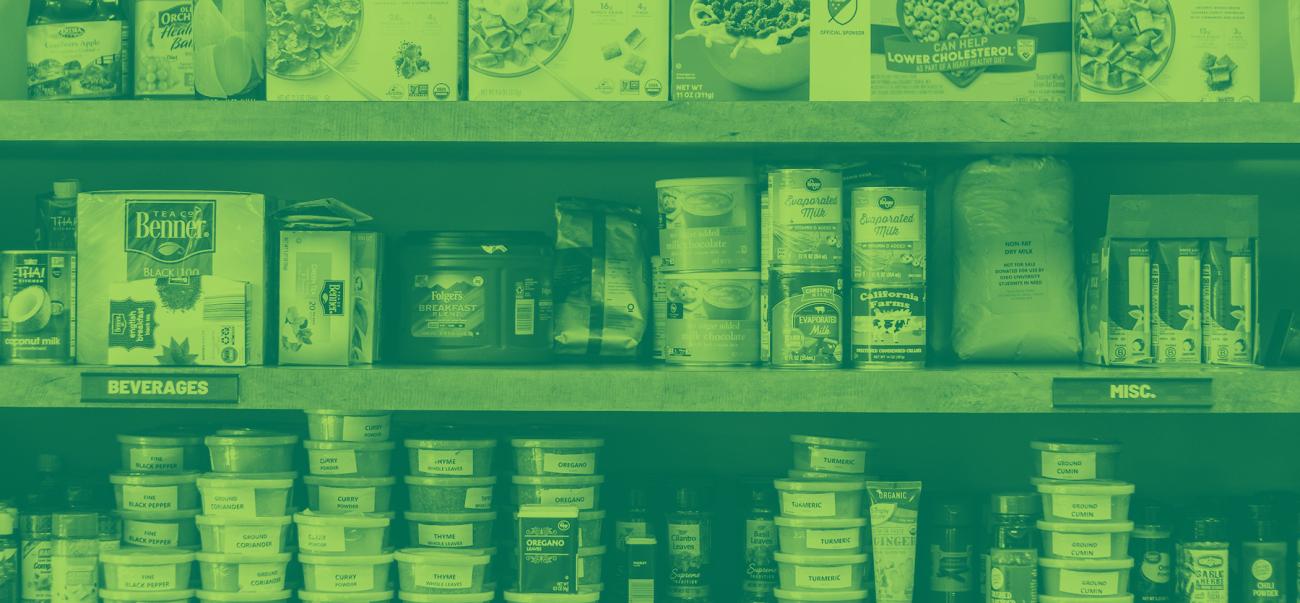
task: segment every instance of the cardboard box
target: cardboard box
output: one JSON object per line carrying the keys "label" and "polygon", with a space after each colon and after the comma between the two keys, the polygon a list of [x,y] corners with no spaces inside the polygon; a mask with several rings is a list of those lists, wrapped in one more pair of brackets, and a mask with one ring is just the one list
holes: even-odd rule
{"label": "cardboard box", "polygon": [[[209,276],[247,284],[245,319],[247,326],[246,364],[262,365],[265,340],[267,285],[267,265],[265,232],[266,206],[263,195],[250,193],[199,191],[103,191],[80,194],[77,206],[77,248],[80,267],[77,307],[78,362],[82,364],[108,364],[111,329],[110,310],[114,293],[124,292],[123,284],[142,280],[155,281],[158,286],[192,287],[194,279],[199,279],[199,301],[203,301]],[[190,342],[191,354],[198,342]]]}
{"label": "cardboard box", "polygon": [[669,64],[668,55],[669,25],[669,2],[636,0],[566,0],[558,2],[502,2],[495,0],[468,0],[468,32],[469,100],[534,101],[598,100],[607,101],[664,101],[668,99]]}
{"label": "cardboard box", "polygon": [[147,279],[109,284],[108,337],[107,363],[111,365],[214,366],[242,366],[247,364],[247,346],[248,334],[247,309],[248,283],[209,276],[200,276],[178,281],[166,279]]}
{"label": "cardboard box", "polygon": [[367,232],[303,230],[281,232],[279,254],[279,363],[285,365],[327,365],[372,364],[378,359],[379,339],[378,334],[379,290],[382,244],[380,233]]}
{"label": "cardboard box", "polygon": [[[329,12],[341,23],[331,32],[343,42],[335,45],[318,60],[307,59],[310,48],[294,51],[301,44],[292,33],[304,17],[288,12],[285,0],[270,0],[267,5],[268,40],[267,49],[267,101],[455,101],[462,97],[464,85],[463,55],[464,43],[464,0],[354,0],[338,3],[334,7],[359,6],[357,13]],[[327,5],[308,0],[301,14],[314,14]]]}
{"label": "cardboard box", "polygon": [[683,0],[672,0],[673,100],[729,101],[734,100],[830,100],[863,101],[870,99],[870,56],[871,38],[868,0],[840,0],[803,3],[805,12],[789,9],[759,25],[778,28],[757,38],[757,33],[712,17],[706,3]]}

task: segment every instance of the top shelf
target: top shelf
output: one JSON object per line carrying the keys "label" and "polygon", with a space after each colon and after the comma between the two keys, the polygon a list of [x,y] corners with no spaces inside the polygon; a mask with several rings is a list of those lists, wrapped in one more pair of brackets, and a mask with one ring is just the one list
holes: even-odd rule
{"label": "top shelf", "polygon": [[741,145],[768,144],[902,144],[1057,146],[1130,144],[1279,145],[1300,143],[1300,105],[1281,103],[1243,104],[1174,104],[986,103],[964,102],[900,103],[721,102],[711,103],[580,103],[512,102],[404,103],[200,101],[100,101],[64,102],[0,101],[0,143],[59,142],[200,143],[561,143]]}

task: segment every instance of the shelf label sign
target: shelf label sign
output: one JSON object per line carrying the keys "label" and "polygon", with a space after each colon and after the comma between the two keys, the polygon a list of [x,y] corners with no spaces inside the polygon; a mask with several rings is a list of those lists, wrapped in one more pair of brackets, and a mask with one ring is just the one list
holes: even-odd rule
{"label": "shelf label sign", "polygon": [[82,374],[81,401],[88,403],[146,403],[237,404],[239,400],[238,374],[148,373],[105,373],[89,372]]}
{"label": "shelf label sign", "polygon": [[1157,377],[1140,379],[1126,378],[1098,377],[1094,378],[1054,378],[1052,388],[1053,407],[1193,407],[1208,408],[1213,406],[1211,378],[1179,378]]}

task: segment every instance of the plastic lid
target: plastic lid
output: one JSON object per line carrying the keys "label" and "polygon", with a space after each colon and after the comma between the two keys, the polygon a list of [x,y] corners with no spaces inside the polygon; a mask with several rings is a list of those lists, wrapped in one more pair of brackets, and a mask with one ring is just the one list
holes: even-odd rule
{"label": "plastic lid", "polygon": [[391,476],[373,477],[343,477],[308,475],[302,478],[304,484],[311,486],[344,487],[390,487],[396,484],[396,478]]}
{"label": "plastic lid", "polygon": [[1151,502],[1135,501],[1130,508],[1130,514],[1138,528],[1156,531],[1171,530],[1172,523],[1168,508],[1163,505]]}
{"label": "plastic lid", "polygon": [[737,176],[725,176],[719,177],[681,178],[665,179],[657,180],[655,183],[656,188],[670,187],[675,186],[697,186],[720,185],[752,185],[757,186],[757,179],[751,177]]}
{"label": "plastic lid", "polygon": [[354,450],[374,452],[389,451],[393,450],[396,446],[394,442],[390,441],[364,442],[343,442],[308,440],[303,440],[303,447],[308,450]]}
{"label": "plastic lid", "polygon": [[940,526],[949,526],[956,527],[973,525],[975,521],[975,512],[973,506],[968,502],[957,500],[942,500],[931,508],[930,512],[934,517],[933,521]]}
{"label": "plastic lid", "polygon": [[846,480],[810,480],[778,479],[774,481],[775,489],[783,491],[812,492],[844,492],[865,490],[865,481],[860,479]]}
{"label": "plastic lid", "polygon": [[[601,592],[590,592],[571,594],[541,593],[520,593],[513,591],[505,591],[503,595],[505,601],[512,603],[599,603],[601,596]],[[406,595],[398,595],[413,603],[433,603],[431,602],[405,598]]]}
{"label": "plastic lid", "polygon": [[991,512],[996,515],[1026,515],[1035,516],[1039,514],[1041,509],[1041,496],[1031,493],[997,493],[990,496],[991,506]]}
{"label": "plastic lid", "polygon": [[[485,554],[481,555],[450,554],[434,548],[413,548],[400,549],[393,557],[397,562],[402,563],[431,565],[443,564],[466,565],[486,565],[492,561],[491,556]],[[309,563],[304,558],[303,563]]]}
{"label": "plastic lid", "polygon": [[115,439],[119,444],[141,446],[171,446],[175,447],[198,446],[202,444],[203,440],[202,436],[193,434],[159,432],[152,433],[118,434]]}
{"label": "plastic lid", "polygon": [[196,560],[201,563],[240,564],[275,563],[287,563],[292,559],[292,554],[287,552],[272,554],[222,553],[198,552],[194,555]]}
{"label": "plastic lid", "polygon": [[1202,516],[1191,519],[1189,523],[1190,527],[1190,540],[1203,542],[1208,541],[1224,541],[1228,540],[1228,531],[1225,519],[1217,516]]}
{"label": "plastic lid", "polygon": [[1134,523],[1130,521],[1090,522],[1064,522],[1040,520],[1035,524],[1039,530],[1048,532],[1071,533],[1122,533],[1134,531]]}
{"label": "plastic lid", "polygon": [[1135,487],[1132,483],[1120,482],[1090,482],[1086,483],[1072,482],[1054,482],[1052,483],[1040,483],[1036,484],[1038,491],[1043,494],[1086,495],[1107,495],[1111,496],[1122,495],[1132,495],[1135,491]]}
{"label": "plastic lid", "polygon": [[[528,248],[533,247],[532,251],[545,255],[550,255],[554,244],[553,237],[549,237],[542,232],[530,231],[413,231],[404,236],[405,244],[417,244],[440,248],[452,248],[458,251],[466,251],[478,256],[499,257],[519,256],[521,253],[510,253],[521,250],[510,247]],[[484,246],[507,245],[507,254],[502,254],[495,251],[485,251]]]}
{"label": "plastic lid", "polygon": [[260,603],[268,601],[277,601],[288,600],[292,595],[292,591],[287,590],[275,592],[221,592],[198,590],[194,595],[201,601],[215,601],[221,603]]}
{"label": "plastic lid", "polygon": [[590,448],[602,448],[606,441],[602,438],[516,438],[511,440],[512,447],[519,448],[546,448],[567,449]]}
{"label": "plastic lid", "polygon": [[408,511],[404,513],[404,517],[407,521],[419,523],[453,524],[458,523],[472,523],[496,520],[499,514],[495,511],[484,511],[460,513],[424,513]]}
{"label": "plastic lid", "polygon": [[[448,594],[415,593],[399,592],[397,597],[401,601],[411,603],[487,603],[494,600],[496,596],[495,588],[480,593]],[[592,603],[598,599],[591,599]]]}
{"label": "plastic lid", "polygon": [[496,484],[498,480],[497,476],[465,477],[425,476],[409,475],[404,478],[406,484],[411,485],[441,487],[461,487],[488,486]]}
{"label": "plastic lid", "polygon": [[1133,558],[1113,559],[1064,559],[1043,557],[1039,559],[1040,566],[1055,569],[1066,569],[1082,571],[1100,571],[1130,569],[1134,566]]}
{"label": "plastic lid", "polygon": [[329,409],[304,409],[305,414],[310,415],[369,417],[378,417],[391,416],[390,411],[368,410],[351,410]]}
{"label": "plastic lid", "polygon": [[214,435],[207,436],[204,441],[207,446],[247,446],[254,447],[277,446],[291,446],[298,442],[298,436],[275,432],[250,429],[230,429],[226,430],[220,430]]}
{"label": "plastic lid", "polygon": [[864,481],[879,481],[879,476],[872,475],[850,474],[809,471],[791,469],[787,471],[787,476],[792,479],[815,480]]}
{"label": "plastic lid", "polygon": [[579,521],[591,521],[602,520],[607,517],[607,511],[602,509],[598,509],[596,510],[579,510],[578,517]]}
{"label": "plastic lid", "polygon": [[1101,597],[1089,596],[1085,597],[1063,596],[1039,595],[1039,599],[1040,603],[1079,603],[1080,599],[1086,599],[1087,603],[1133,603],[1135,599],[1134,594],[1126,594],[1117,596]]}
{"label": "plastic lid", "polygon": [[1099,439],[1054,439],[1048,440],[1031,441],[1030,445],[1032,449],[1041,451],[1085,453],[1089,452],[1104,453],[1119,453],[1122,449],[1122,445],[1115,441]]}
{"label": "plastic lid", "polygon": [[603,545],[600,546],[588,547],[578,549],[577,555],[580,557],[584,557],[601,556],[607,554],[607,547]]}
{"label": "plastic lid", "polygon": [[52,188],[53,195],[57,198],[68,198],[75,197],[79,194],[81,185],[79,179],[65,179],[53,181]]}
{"label": "plastic lid", "polygon": [[237,474],[227,473],[208,473],[197,479],[197,485],[200,490],[211,488],[242,488],[265,489],[289,489],[293,487],[296,473]]}
{"label": "plastic lid", "polygon": [[518,485],[553,486],[584,486],[599,485],[605,483],[605,477],[601,475],[547,476],[514,475],[511,483]]}
{"label": "plastic lid", "polygon": [[810,555],[785,553],[778,551],[773,553],[775,560],[779,563],[796,565],[819,566],[858,564],[865,564],[869,558],[867,554],[850,554]]}
{"label": "plastic lid", "polygon": [[294,519],[290,516],[250,517],[236,517],[213,515],[198,515],[195,519],[197,525],[228,526],[226,525],[247,526],[287,526]]}
{"label": "plastic lid", "polygon": [[844,528],[865,527],[867,523],[867,518],[805,518],[778,516],[774,518],[775,526],[808,529],[840,529]]}
{"label": "plastic lid", "polygon": [[120,565],[160,565],[189,563],[195,560],[195,552],[174,548],[142,547],[123,547],[119,549],[99,552],[99,558],[102,563]]}
{"label": "plastic lid", "polygon": [[843,438],[803,435],[791,435],[790,440],[792,443],[826,447],[856,450],[869,450],[876,447],[875,443],[868,441]]}
{"label": "plastic lid", "polygon": [[124,591],[105,589],[100,588],[98,592],[102,600],[142,602],[155,602],[188,601],[194,597],[195,590],[161,591]]}
{"label": "plastic lid", "polygon": [[186,472],[182,473],[164,474],[140,473],[114,473],[109,476],[110,483],[116,485],[165,486],[171,486],[195,483],[199,476],[199,472]]}
{"label": "plastic lid", "polygon": [[319,515],[309,510],[293,515],[294,522],[299,525],[357,528],[383,528],[389,526],[391,522],[390,517],[357,513],[333,515]]}
{"label": "plastic lid", "polygon": [[829,591],[792,590],[777,588],[772,592],[778,600],[787,601],[804,601],[821,603],[866,601],[869,597],[869,593],[864,590]]}
{"label": "plastic lid", "polygon": [[306,554],[298,554],[299,563],[317,565],[382,565],[393,562],[394,555],[390,553],[375,555],[334,555]]}
{"label": "plastic lid", "polygon": [[[348,593],[334,593],[299,590],[297,594],[299,600],[303,601],[327,603],[371,603],[381,601],[391,601],[394,595],[394,591]],[[474,599],[475,603],[480,599]],[[490,599],[482,599],[483,602]]]}
{"label": "plastic lid", "polygon": [[185,520],[188,519],[192,520],[199,514],[200,510],[196,509],[191,509],[187,510],[157,511],[141,511],[119,510],[115,512],[119,518],[125,521],[164,522]]}
{"label": "plastic lid", "polygon": [[498,444],[497,440],[484,438],[407,438],[403,443],[406,448],[425,449],[442,449],[442,450],[495,448]]}

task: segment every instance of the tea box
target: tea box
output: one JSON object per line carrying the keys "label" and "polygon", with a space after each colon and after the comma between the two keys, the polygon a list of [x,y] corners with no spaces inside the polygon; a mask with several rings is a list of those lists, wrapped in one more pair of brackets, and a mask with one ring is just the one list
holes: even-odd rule
{"label": "tea box", "polygon": [[372,232],[302,230],[280,232],[278,349],[280,364],[348,365],[374,363],[378,354],[379,277],[382,247],[380,234]]}
{"label": "tea box", "polygon": [[108,289],[107,365],[167,365],[241,366],[247,364],[248,323],[246,323],[249,283],[208,276],[179,279],[144,279],[110,283]]}

